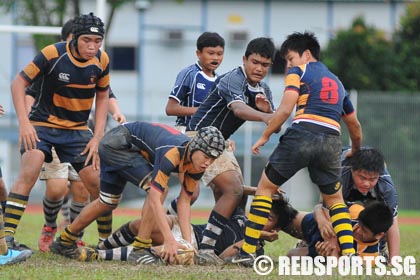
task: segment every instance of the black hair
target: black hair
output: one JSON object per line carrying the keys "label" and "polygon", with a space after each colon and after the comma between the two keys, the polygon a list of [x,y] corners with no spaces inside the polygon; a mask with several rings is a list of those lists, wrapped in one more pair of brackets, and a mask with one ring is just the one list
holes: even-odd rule
{"label": "black hair", "polygon": [[353,171],[364,170],[369,172],[373,172],[381,174],[384,172],[385,164],[384,158],[381,152],[374,148],[362,148],[354,153],[350,159],[350,163]]}
{"label": "black hair", "polygon": [[291,224],[291,223],[296,216],[297,216],[298,212],[295,208],[294,209],[285,197],[281,196],[280,199],[274,199],[272,202],[272,210],[277,218],[278,219],[277,224],[278,227],[283,230],[284,229]]}
{"label": "black hair", "polygon": [[265,37],[260,37],[252,40],[248,43],[245,53],[245,57],[247,58],[251,55],[255,53],[260,55],[263,57],[274,60],[275,51],[275,47],[273,42],[272,39]]}
{"label": "black hair", "polygon": [[294,51],[302,55],[305,50],[309,50],[314,58],[319,61],[320,59],[320,45],[315,35],[311,32],[305,31],[304,33],[296,32],[291,34],[287,36],[286,40],[282,44],[280,50],[280,56],[284,59],[289,51]]}
{"label": "black hair", "polygon": [[393,216],[392,212],[388,206],[384,202],[378,201],[373,201],[366,204],[364,209],[360,213],[358,217],[358,222],[362,225],[366,227],[375,235],[383,232],[387,232],[393,223]]}
{"label": "black hair", "polygon": [[196,43],[197,49],[197,50],[201,51],[206,47],[214,47],[221,46],[223,49],[225,46],[225,42],[224,38],[219,35],[218,33],[214,32],[203,32],[198,38]]}
{"label": "black hair", "polygon": [[71,20],[66,21],[64,25],[62,26],[61,33],[61,39],[62,41],[66,41],[68,36],[72,33],[73,25],[73,23],[74,19],[69,19]]}

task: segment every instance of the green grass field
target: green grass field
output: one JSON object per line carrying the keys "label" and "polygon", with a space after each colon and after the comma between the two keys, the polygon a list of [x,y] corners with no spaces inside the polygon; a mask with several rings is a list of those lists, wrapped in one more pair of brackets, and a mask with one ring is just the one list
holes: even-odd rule
{"label": "green grass field", "polygon": [[[188,267],[176,266],[155,267],[141,266],[135,266],[127,263],[115,262],[82,263],[49,253],[39,253],[37,243],[43,222],[43,215],[26,213],[19,226],[16,239],[36,250],[35,254],[24,263],[7,266],[0,266],[0,279],[8,280],[17,279],[116,279],[217,279],[249,279],[253,278],[262,279],[319,279],[319,276],[278,276],[276,268],[269,276],[259,276],[251,269],[230,266],[220,267],[212,267],[192,266]],[[401,256],[410,256],[416,257],[416,276],[410,277],[414,279],[420,279],[420,247],[418,240],[420,233],[420,225],[408,225],[404,224],[400,226],[401,236]],[[297,241],[285,234],[280,234],[279,240],[266,246],[266,254],[275,258],[284,255]],[[87,229],[84,239],[89,245],[97,243],[96,222]],[[133,218],[129,216],[114,216],[114,229]],[[362,279],[397,278],[389,276],[351,276],[346,279]],[[402,212],[399,216],[420,217],[420,212]],[[328,279],[343,279],[335,271]],[[408,277],[403,275],[399,279],[407,279]],[[200,219],[193,222],[206,222]]]}

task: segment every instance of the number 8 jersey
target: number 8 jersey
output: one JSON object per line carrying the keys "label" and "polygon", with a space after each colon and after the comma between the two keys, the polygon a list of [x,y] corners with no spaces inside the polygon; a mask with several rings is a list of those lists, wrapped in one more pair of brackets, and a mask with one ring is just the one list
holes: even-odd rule
{"label": "number 8 jersey", "polygon": [[308,122],[330,128],[340,132],[340,119],[342,115],[349,115],[354,113],[354,108],[347,93],[339,79],[321,62],[310,62],[310,63],[289,69],[285,81],[285,91],[290,90],[298,92],[299,96],[296,107],[296,113],[292,123]]}

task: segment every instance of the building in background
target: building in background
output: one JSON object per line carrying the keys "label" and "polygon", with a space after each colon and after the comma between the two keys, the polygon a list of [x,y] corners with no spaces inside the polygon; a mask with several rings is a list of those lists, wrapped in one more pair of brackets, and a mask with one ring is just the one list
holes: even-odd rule
{"label": "building in background", "polygon": [[[158,121],[174,124],[175,118],[165,117],[165,106],[177,74],[181,68],[195,61],[196,38],[204,31],[216,31],[226,39],[225,55],[224,60],[217,72],[222,73],[241,64],[244,48],[250,39],[262,36],[272,37],[276,45],[280,46],[286,35],[294,31],[302,31],[307,30],[315,32],[322,46],[326,45],[329,39],[334,36],[336,30],[349,27],[355,17],[362,15],[367,23],[390,33],[398,26],[398,19],[405,11],[405,4],[410,1],[332,1],[301,1],[249,0],[245,1],[189,0],[180,1],[168,0],[156,1],[138,0],[126,4],[115,13],[112,25],[106,36],[106,49],[111,59],[112,87],[128,120],[147,120]],[[16,74],[35,55],[30,34],[0,33],[2,61],[0,65],[0,91],[2,103],[7,111],[7,116],[0,119],[0,147],[8,152],[0,151],[0,159],[7,186],[11,185],[19,170],[19,156],[17,148],[17,123],[10,93],[10,82]],[[252,157],[250,150],[251,145],[258,137],[263,128],[262,124],[250,124],[245,126],[234,140],[238,143],[237,153],[241,159],[246,183],[255,185],[261,173],[262,166],[276,144],[277,138],[272,136],[271,145],[264,148],[262,158]],[[282,65],[276,64],[273,72],[265,79],[273,91],[275,101],[280,102],[283,89]],[[306,181],[299,181],[299,175],[291,184],[308,184],[307,196],[299,196],[297,207],[316,200],[313,194],[318,192]],[[86,13],[97,10],[96,0],[81,1],[81,12]],[[0,11],[0,24],[11,24],[14,15]],[[293,189],[291,185],[285,188]]]}

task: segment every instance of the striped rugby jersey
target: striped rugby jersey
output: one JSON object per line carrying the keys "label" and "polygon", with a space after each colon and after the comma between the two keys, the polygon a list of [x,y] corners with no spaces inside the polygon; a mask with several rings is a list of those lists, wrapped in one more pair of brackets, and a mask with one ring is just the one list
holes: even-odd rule
{"label": "striped rugby jersey", "polygon": [[87,61],[82,62],[78,60],[71,54],[69,43],[63,42],[59,42],[44,48],[19,74],[30,83],[38,83],[39,87],[39,97],[35,102],[33,108],[29,117],[33,125],[45,126],[65,129],[86,130],[88,129],[87,123],[94,99],[97,90],[108,90],[110,80],[109,71],[109,59],[107,54],[100,50],[94,58]]}
{"label": "striped rugby jersey", "polygon": [[238,67],[224,74],[217,79],[214,87],[207,97],[199,107],[197,111],[192,117],[190,122],[187,126],[187,131],[195,131],[207,126],[214,126],[221,131],[225,139],[227,139],[246,121],[237,117],[236,117],[229,107],[234,102],[242,102],[255,109],[258,110],[255,104],[255,96],[260,93],[265,95],[269,101],[273,110],[274,108],[272,97],[272,93],[268,85],[263,82],[254,87],[248,84],[246,76],[242,67]]}
{"label": "striped rugby jersey", "polygon": [[289,90],[296,91],[299,95],[296,108],[296,113],[293,119],[292,123],[304,122],[308,122],[333,129],[339,132],[341,131],[340,122],[341,115],[349,115],[355,112],[348,94],[340,81],[322,62],[310,62],[310,63],[290,68],[287,73],[285,80],[285,91]]}
{"label": "striped rugby jersey", "polygon": [[[198,107],[203,101],[212,88],[217,77],[216,72],[214,77],[208,77],[202,70],[202,68],[197,61],[196,63],[185,68],[181,70],[177,76],[175,84],[168,98],[173,98],[178,101],[181,106],[190,107]],[[176,121],[176,125],[185,126],[190,122],[191,116],[178,116]]]}
{"label": "striped rugby jersey", "polygon": [[123,124],[130,132],[131,136],[131,144],[138,148],[142,156],[153,165],[152,178],[152,186],[162,192],[168,187],[168,183],[171,173],[184,173],[184,181],[183,188],[191,196],[197,183],[201,178],[204,173],[195,171],[192,163],[186,163],[187,150],[186,146],[191,139],[174,128],[160,123],[155,123],[141,122],[137,121]]}

